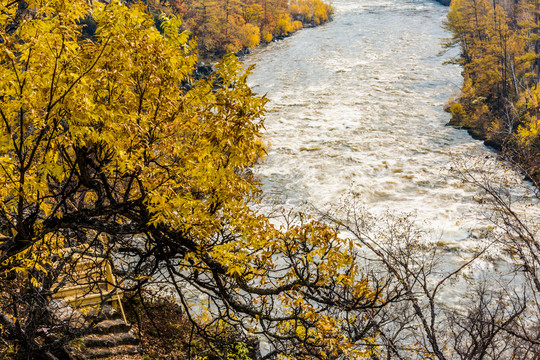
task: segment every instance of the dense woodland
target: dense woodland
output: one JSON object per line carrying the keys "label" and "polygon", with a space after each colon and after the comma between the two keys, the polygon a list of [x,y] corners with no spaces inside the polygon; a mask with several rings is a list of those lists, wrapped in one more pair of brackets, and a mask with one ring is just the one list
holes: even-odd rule
{"label": "dense woodland", "polygon": [[197,39],[202,59],[218,59],[228,52],[236,53],[290,34],[306,26],[315,26],[323,24],[331,18],[333,11],[331,5],[321,0],[177,0],[148,0],[149,11],[157,15],[161,13],[179,15],[183,20],[182,28],[191,32]]}
{"label": "dense woodland", "polygon": [[[538,359],[540,348],[538,328],[540,316],[540,251],[538,226],[514,211],[512,198],[501,181],[483,175],[481,169],[461,169],[461,179],[480,188],[479,202],[492,222],[475,249],[461,262],[446,263],[448,252],[416,227],[413,217],[392,215],[374,216],[362,207],[361,199],[352,198],[314,220],[303,213],[279,211],[279,223],[256,210],[262,192],[250,168],[266,155],[262,136],[266,98],[254,94],[247,84],[249,73],[233,54],[225,56],[208,77],[195,77],[198,58],[196,38],[184,29],[190,25],[204,45],[205,33],[219,30],[232,34],[245,27],[269,41],[266,31],[281,34],[293,18],[281,18],[277,2],[250,3],[257,16],[248,21],[239,3],[174,3],[90,2],[83,0],[0,0],[0,358],[63,360],[71,357],[84,335],[93,330],[111,294],[103,295],[96,307],[67,311],[67,304],[52,300],[64,286],[81,286],[74,274],[83,254],[108,263],[117,280],[89,275],[84,284],[101,290],[102,283],[124,293],[131,320],[137,326],[144,345],[149,337],[158,340],[142,349],[147,359],[247,360],[252,359],[415,359],[461,360]],[[534,99],[537,64],[528,56],[501,62],[497,47],[478,50],[475,39],[510,46],[510,30],[495,38],[490,31],[491,17],[500,29],[511,27],[499,6],[488,19],[477,14],[485,27],[470,34],[457,20],[463,18],[457,1],[449,18],[471,61],[464,65],[469,74],[461,101],[450,107],[456,117],[477,108],[495,111],[497,95],[519,92],[519,99]],[[514,133],[524,150],[539,144],[533,127],[534,103],[525,103]],[[490,261],[491,250],[503,255],[505,275],[482,280],[469,276],[476,261]],[[297,18],[315,23],[324,19],[299,2],[290,7]],[[463,281],[468,293],[451,307],[443,293]],[[501,85],[496,92],[465,102],[473,88],[487,92],[492,83]],[[243,45],[221,36],[223,49],[235,51]],[[494,55],[487,69],[474,49]],[[531,44],[536,29],[530,21],[530,34],[518,44]],[[207,43],[209,55],[224,52]],[[200,15],[207,25],[189,22]],[[497,75],[500,69],[507,71],[501,83]],[[261,342],[267,345],[265,352],[256,351]],[[480,69],[494,71],[480,78]],[[525,16],[513,26],[523,27]]]}
{"label": "dense woodland", "polygon": [[540,109],[540,2],[533,0],[518,0],[514,1],[498,0],[453,0],[448,18],[447,27],[454,35],[449,47],[457,43],[462,51],[458,62],[463,65],[464,84],[461,92],[449,105],[448,111],[453,115],[452,124],[468,127],[477,135],[488,139],[490,144],[502,149],[509,158],[520,166],[537,185],[540,178]]}

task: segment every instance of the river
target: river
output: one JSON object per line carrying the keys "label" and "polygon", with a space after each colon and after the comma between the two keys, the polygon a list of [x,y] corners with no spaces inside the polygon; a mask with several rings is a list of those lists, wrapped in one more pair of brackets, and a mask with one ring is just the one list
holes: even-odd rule
{"label": "river", "polygon": [[249,64],[257,64],[249,82],[256,93],[269,97],[265,136],[268,146],[268,158],[255,169],[267,198],[286,208],[297,208],[306,203],[321,210],[345,197],[356,195],[366,207],[376,212],[413,212],[426,228],[439,240],[456,243],[470,239],[476,228],[482,226],[483,210],[474,199],[479,189],[464,184],[451,174],[463,159],[491,159],[496,155],[480,141],[472,139],[466,131],[445,126],[450,117],[442,110],[448,98],[457,94],[461,85],[460,66],[442,64],[457,55],[457,48],[441,55],[441,43],[451,35],[441,27],[449,9],[432,0],[334,0],[336,11],[333,21],[320,27],[303,30],[286,39],[258,49],[244,60]]}

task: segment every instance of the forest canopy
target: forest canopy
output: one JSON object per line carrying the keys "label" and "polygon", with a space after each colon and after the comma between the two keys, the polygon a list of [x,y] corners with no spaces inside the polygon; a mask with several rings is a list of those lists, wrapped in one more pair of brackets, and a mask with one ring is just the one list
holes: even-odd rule
{"label": "forest canopy", "polygon": [[446,27],[452,32],[453,37],[447,46],[459,45],[461,52],[458,62],[463,66],[464,83],[460,94],[448,105],[448,110],[452,115],[452,124],[470,128],[476,135],[487,139],[493,145],[504,150],[511,160],[518,163],[531,179],[539,186],[540,172],[540,119],[538,115],[539,106],[540,56],[540,2],[533,0],[506,1],[502,0],[453,0]]}
{"label": "forest canopy", "polygon": [[198,40],[199,47],[202,57],[211,59],[220,58],[227,52],[236,53],[290,34],[306,26],[315,26],[320,25],[330,20],[334,10],[330,4],[322,0],[296,0],[292,1],[282,0],[170,0],[162,1],[150,0],[148,4],[149,11],[156,14],[163,13],[179,15],[183,20],[183,29],[189,30]]}

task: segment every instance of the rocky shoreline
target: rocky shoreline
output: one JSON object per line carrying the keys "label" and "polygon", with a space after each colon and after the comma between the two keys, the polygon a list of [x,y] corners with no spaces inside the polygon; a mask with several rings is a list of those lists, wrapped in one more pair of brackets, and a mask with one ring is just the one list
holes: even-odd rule
{"label": "rocky shoreline", "polygon": [[[202,58],[197,65],[193,75],[194,79],[198,79],[206,77],[212,75],[216,70],[214,66],[219,60],[218,59]],[[265,46],[273,42],[280,41],[285,39],[304,29],[312,28],[323,25],[334,20],[331,15],[327,21],[319,25],[315,25],[311,23],[303,23],[303,27],[296,31],[289,33],[280,35],[276,35],[269,43],[260,43],[257,47]],[[249,55],[253,49],[248,48],[244,48],[235,54],[241,61],[246,55]]]}

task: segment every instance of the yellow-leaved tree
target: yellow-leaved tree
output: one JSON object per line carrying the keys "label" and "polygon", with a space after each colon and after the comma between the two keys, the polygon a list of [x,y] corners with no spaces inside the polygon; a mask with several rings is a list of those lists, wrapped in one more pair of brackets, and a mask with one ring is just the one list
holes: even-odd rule
{"label": "yellow-leaved tree", "polygon": [[[261,139],[265,99],[254,95],[246,84],[247,73],[234,57],[225,57],[211,77],[196,81],[192,78],[197,56],[187,34],[179,31],[180,19],[161,17],[159,28],[142,4],[88,2],[83,0],[1,0],[0,5],[0,289],[0,319],[2,339],[13,341],[15,352],[24,357],[53,358],[69,339],[81,335],[50,321],[48,303],[63,270],[60,265],[68,247],[83,246],[112,259],[115,267],[124,267],[121,282],[124,289],[139,289],[158,276],[172,287],[197,331],[217,336],[226,327],[244,328],[250,334],[259,334],[271,343],[269,356],[281,354],[298,358],[363,358],[375,352],[373,329],[366,312],[380,302],[380,287],[360,272],[354,247],[337,236],[337,230],[300,217],[281,230],[250,208],[260,192],[249,168],[266,152]],[[197,293],[207,301],[191,303],[187,293]],[[62,331],[61,337],[44,336],[52,331]]]}
{"label": "yellow-leaved tree", "polygon": [[501,149],[507,158],[519,165],[537,185],[540,174],[540,140],[538,136],[537,105],[538,81],[540,77],[539,4],[537,0],[521,0],[512,2],[479,0],[453,0],[446,25],[453,35],[450,45],[460,45],[461,55],[457,61],[463,66],[464,84],[457,99],[451,103],[448,109],[453,116],[451,124],[468,127],[478,136],[490,141],[491,145]]}

